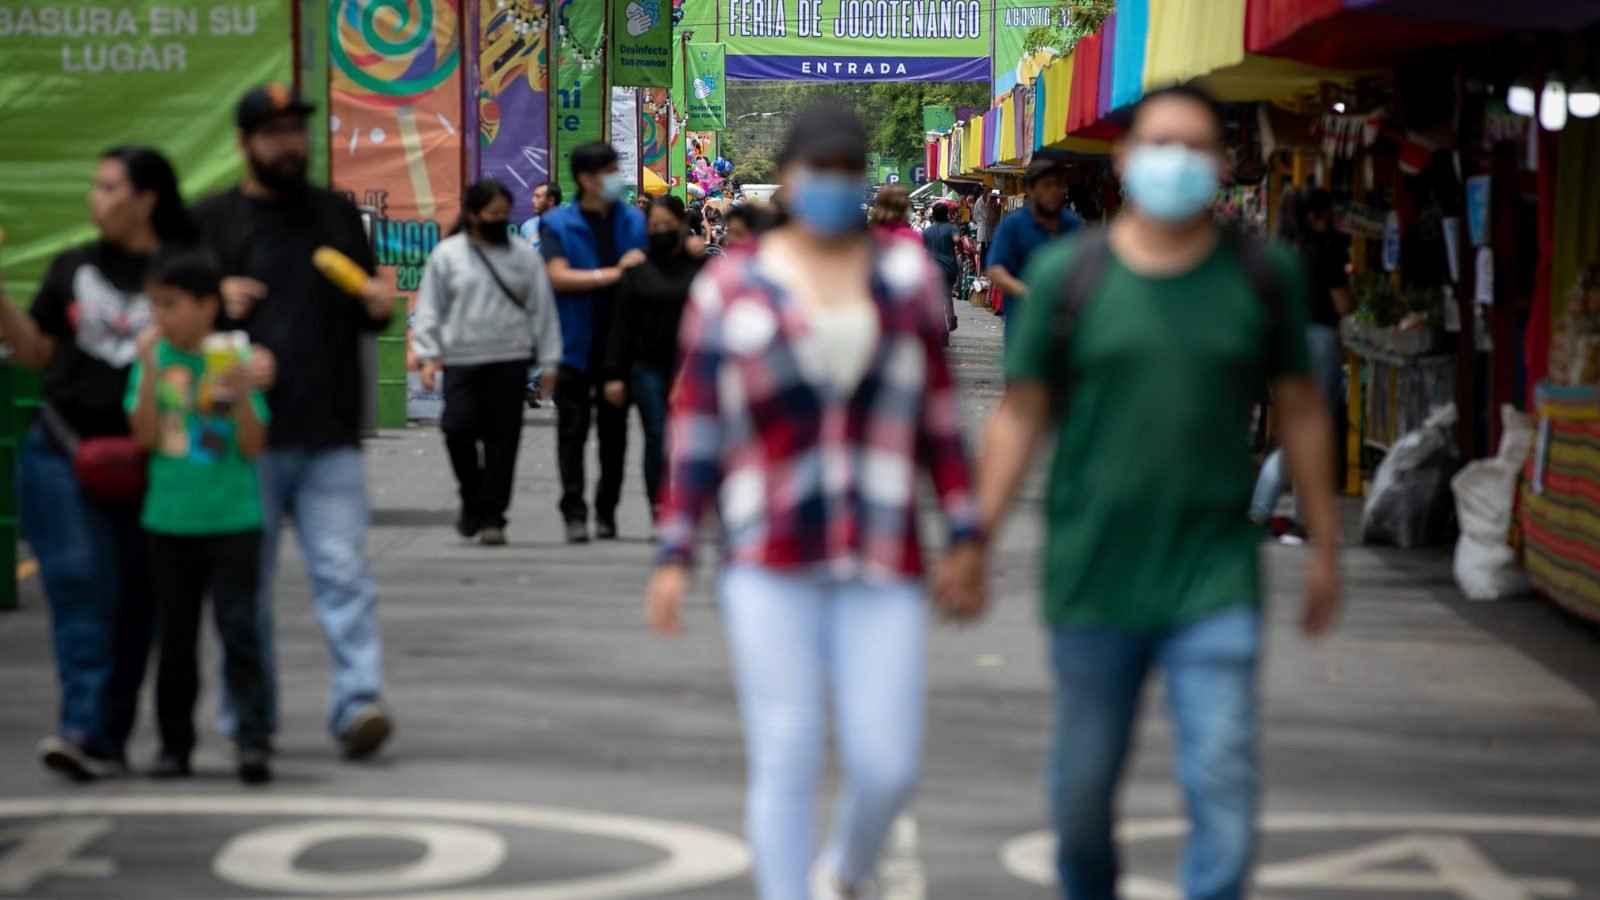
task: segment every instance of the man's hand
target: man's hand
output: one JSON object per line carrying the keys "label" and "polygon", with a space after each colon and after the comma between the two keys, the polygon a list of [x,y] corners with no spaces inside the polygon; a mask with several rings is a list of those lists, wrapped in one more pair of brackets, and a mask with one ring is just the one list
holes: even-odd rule
{"label": "man's hand", "polygon": [[641,264],[647,260],[647,256],[643,251],[636,249],[628,251],[619,258],[618,265],[618,269],[625,270]]}
{"label": "man's hand", "polygon": [[1306,593],[1301,625],[1303,634],[1309,638],[1321,637],[1331,630],[1339,614],[1341,603],[1340,575],[1336,548],[1318,548],[1306,572]]}
{"label": "man's hand", "polygon": [[678,564],[668,564],[660,567],[654,573],[647,589],[646,606],[646,615],[651,628],[664,637],[675,637],[682,634],[681,605],[689,583],[689,572],[685,566]]}
{"label": "man's hand", "polygon": [[222,279],[220,287],[225,311],[228,317],[237,321],[245,320],[253,310],[255,303],[265,298],[268,292],[267,285],[255,279],[239,276],[234,276]]}
{"label": "man's hand", "polygon": [[963,542],[952,547],[940,564],[936,576],[934,599],[947,618],[957,621],[965,621],[977,618],[985,611],[988,601],[985,579],[986,573],[986,555],[983,547],[975,542]]}
{"label": "man's hand", "polygon": [[543,399],[550,399],[555,396],[557,381],[557,376],[555,372],[549,371],[543,371],[540,376],[540,387]]}
{"label": "man's hand", "polygon": [[421,371],[421,380],[423,389],[431,394],[436,390],[439,375],[442,371],[443,367],[441,360],[431,360],[423,363]]}
{"label": "man's hand", "polygon": [[247,388],[264,392],[268,391],[275,385],[277,368],[275,355],[263,345],[251,344],[248,357],[241,366],[244,371]]}
{"label": "man's hand", "polygon": [[620,408],[626,406],[628,395],[626,385],[622,380],[613,380],[606,383],[604,391],[605,400],[612,405]]}
{"label": "man's hand", "polygon": [[376,278],[370,278],[363,286],[359,299],[363,306],[369,318],[376,320],[389,318],[394,313],[395,299],[393,293],[389,290]]}

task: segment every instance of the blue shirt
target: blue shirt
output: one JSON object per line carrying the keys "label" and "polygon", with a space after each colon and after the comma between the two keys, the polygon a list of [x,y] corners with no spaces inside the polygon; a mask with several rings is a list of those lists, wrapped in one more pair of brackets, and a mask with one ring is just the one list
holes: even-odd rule
{"label": "blue shirt", "polygon": [[521,238],[529,244],[536,252],[540,250],[540,216],[535,215],[523,223],[519,230]]}
{"label": "blue shirt", "polygon": [[[987,266],[1003,266],[1015,279],[1022,280],[1029,262],[1039,248],[1051,240],[1065,236],[1082,227],[1083,221],[1077,214],[1065,208],[1060,211],[1057,231],[1053,235],[1035,218],[1031,205],[1006,216],[995,230],[989,248]],[[1005,316],[1010,320],[1016,298],[1006,294]]]}

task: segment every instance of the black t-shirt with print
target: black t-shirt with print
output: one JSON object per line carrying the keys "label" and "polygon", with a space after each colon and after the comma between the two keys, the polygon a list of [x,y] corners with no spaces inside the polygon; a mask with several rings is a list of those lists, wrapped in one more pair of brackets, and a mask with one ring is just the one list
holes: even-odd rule
{"label": "black t-shirt with print", "polygon": [[110,245],[95,243],[63,252],[54,260],[29,310],[41,331],[55,339],[57,351],[43,374],[42,396],[82,438],[126,434],[129,430],[123,404],[130,367],[137,360],[137,336],[152,324],[150,302],[143,292],[143,278],[149,256],[129,254]]}

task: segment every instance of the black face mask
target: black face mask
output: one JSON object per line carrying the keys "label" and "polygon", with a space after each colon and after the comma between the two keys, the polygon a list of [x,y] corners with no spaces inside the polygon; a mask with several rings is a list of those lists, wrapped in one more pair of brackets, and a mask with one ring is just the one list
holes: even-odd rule
{"label": "black face mask", "polygon": [[501,219],[482,219],[477,222],[476,229],[478,235],[491,244],[509,244],[509,220]]}
{"label": "black face mask", "polygon": [[656,257],[663,257],[670,256],[678,250],[682,243],[682,235],[678,232],[654,232],[649,234],[648,239],[649,254]]}

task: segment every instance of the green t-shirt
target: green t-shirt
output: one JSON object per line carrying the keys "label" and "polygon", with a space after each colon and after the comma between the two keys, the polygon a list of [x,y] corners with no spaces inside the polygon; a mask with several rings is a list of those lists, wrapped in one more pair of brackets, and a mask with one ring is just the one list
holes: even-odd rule
{"label": "green t-shirt", "polygon": [[[256,464],[239,453],[233,417],[210,412],[210,390],[204,379],[204,357],[185,352],[161,340],[156,349],[157,382],[155,391],[159,422],[158,444],[150,455],[148,491],[145,498],[142,525],[153,533],[188,536],[240,533],[260,528],[263,520]],[[143,378],[148,375],[141,360],[132,369],[125,404],[129,412],[135,408]],[[261,393],[252,390],[249,401],[263,425],[270,415]]]}
{"label": "green t-shirt", "polygon": [[1012,382],[1054,382],[1062,352],[1068,353],[1071,389],[1066,412],[1059,426],[1047,497],[1047,544],[1042,595],[1045,617],[1050,624],[1147,630],[1175,625],[1229,606],[1259,603],[1258,530],[1247,517],[1255,473],[1248,435],[1251,407],[1268,380],[1309,372],[1305,334],[1309,290],[1299,264],[1288,250],[1274,246],[1270,254],[1287,295],[1278,330],[1231,250],[1222,245],[1191,272],[1161,279],[1135,274],[1112,257],[1081,314],[1067,348],[1058,347],[1053,324],[1077,242],[1068,240],[1039,251],[1025,276],[1030,292],[1009,343],[1005,371]]}

